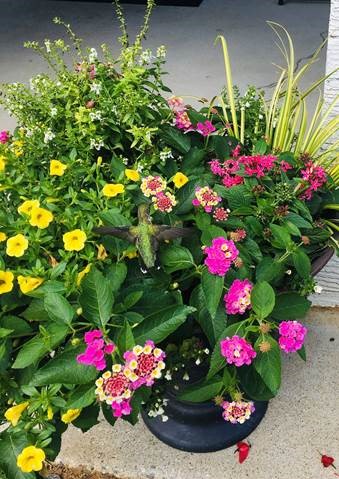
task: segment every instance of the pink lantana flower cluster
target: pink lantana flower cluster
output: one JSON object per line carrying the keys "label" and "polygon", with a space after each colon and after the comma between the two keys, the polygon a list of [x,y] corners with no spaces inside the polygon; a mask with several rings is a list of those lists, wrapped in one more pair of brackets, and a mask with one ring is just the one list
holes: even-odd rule
{"label": "pink lantana flower cluster", "polygon": [[282,321],[279,326],[279,335],[280,333],[279,341],[279,345],[282,350],[287,353],[294,352],[301,349],[303,345],[307,332],[307,328],[297,321]]}
{"label": "pink lantana flower cluster", "polygon": [[243,280],[235,279],[224,297],[225,305],[227,314],[244,314],[246,310],[251,308],[251,292],[254,285],[247,279]]}
{"label": "pink lantana flower cluster", "polygon": [[256,155],[252,156],[240,156],[238,160],[242,164],[244,165],[246,174],[250,176],[254,176],[258,178],[264,177],[266,173],[273,169],[274,165],[277,160],[277,157],[272,155]]}
{"label": "pink lantana flower cluster", "polygon": [[229,236],[231,237],[229,238],[235,242],[239,242],[246,238],[247,234],[245,229],[237,229],[236,231],[230,232]]}
{"label": "pink lantana flower cluster", "polygon": [[192,204],[197,207],[200,206],[204,207],[205,212],[210,213],[215,206],[223,200],[213,189],[208,186],[203,187],[197,187],[195,191],[195,197],[192,201]]}
{"label": "pink lantana flower cluster", "polygon": [[229,216],[230,210],[223,207],[216,207],[213,212],[213,217],[216,221],[217,222],[222,222],[227,221],[227,220]]}
{"label": "pink lantana flower cluster", "polygon": [[217,237],[212,240],[211,246],[204,246],[203,251],[207,256],[205,259],[204,263],[207,267],[209,272],[210,273],[215,275],[224,276],[231,267],[236,260],[239,254],[239,252],[235,245],[233,241],[225,239],[224,237]]}
{"label": "pink lantana flower cluster", "polygon": [[77,356],[77,362],[81,364],[93,366],[100,371],[106,368],[106,363],[105,354],[112,354],[116,348],[115,344],[111,342],[106,342],[103,338],[103,334],[101,330],[94,330],[89,332],[85,333],[84,340],[87,346],[85,352]]}
{"label": "pink lantana flower cluster", "polygon": [[187,108],[182,98],[175,96],[171,96],[173,97],[168,98],[167,102],[170,108],[175,116],[174,123],[177,128],[183,130],[187,133],[190,131],[196,131],[205,137],[217,130],[210,120],[206,120],[203,122],[198,122],[195,128],[194,127],[187,113]]}
{"label": "pink lantana flower cluster", "polygon": [[243,338],[237,335],[233,335],[235,336],[224,338],[220,343],[222,356],[224,356],[228,364],[233,364],[238,367],[245,365],[243,364],[250,365],[253,359],[256,357],[256,353],[253,348],[252,345]]}
{"label": "pink lantana flower cluster", "polygon": [[130,401],[133,396],[134,391],[143,386],[151,387],[156,379],[160,378],[165,367],[164,358],[165,360],[165,354],[161,349],[156,347],[153,341],[149,340],[143,346],[137,345],[130,351],[124,353],[125,364],[114,364],[111,371],[106,371],[96,382],[96,394],[99,400],[105,402],[112,407],[114,417],[120,417],[131,413],[131,408]]}
{"label": "pink lantana flower cluster", "polygon": [[4,130],[0,132],[0,143],[4,144],[8,142],[10,137],[9,134],[9,132],[5,130]]}
{"label": "pink lantana flower cluster", "polygon": [[151,176],[151,175],[144,178],[141,183],[141,189],[143,193],[146,197],[152,197],[152,201],[155,209],[160,211],[168,213],[172,211],[173,207],[177,204],[175,197],[170,192],[166,191],[167,183],[164,179],[159,176]]}
{"label": "pink lantana flower cluster", "polygon": [[222,164],[218,159],[214,159],[210,161],[210,168],[212,173],[222,178],[222,182],[225,186],[229,188],[236,185],[243,184],[244,180],[242,176],[237,175],[237,173],[240,169],[240,162],[235,158],[224,161]]}
{"label": "pink lantana flower cluster", "polygon": [[224,409],[222,414],[225,421],[231,422],[233,424],[237,423],[242,424],[251,417],[251,414],[256,410],[252,401],[247,402],[245,401],[231,401],[233,402],[224,401],[220,406]]}
{"label": "pink lantana flower cluster", "polygon": [[325,184],[327,180],[327,176],[325,170],[320,166],[316,166],[312,161],[308,161],[305,165],[305,169],[301,170],[301,174],[302,178],[308,186],[306,190],[301,194],[300,198],[305,200],[309,200],[313,197],[313,192],[317,191],[321,186]]}

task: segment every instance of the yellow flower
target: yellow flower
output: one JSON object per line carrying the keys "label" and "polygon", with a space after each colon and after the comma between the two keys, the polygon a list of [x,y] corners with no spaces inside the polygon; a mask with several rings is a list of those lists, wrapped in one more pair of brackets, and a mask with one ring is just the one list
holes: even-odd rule
{"label": "yellow flower", "polygon": [[101,245],[97,245],[98,250],[97,259],[102,261],[106,259],[108,256],[108,255],[104,246],[105,245],[99,244]]}
{"label": "yellow flower", "polygon": [[123,253],[124,256],[130,259],[132,259],[138,256],[138,254],[137,250],[133,249],[135,250],[125,250]]}
{"label": "yellow flower", "polygon": [[67,165],[57,160],[51,160],[50,165],[50,175],[55,176],[62,176],[67,168]]}
{"label": "yellow flower", "polygon": [[38,208],[40,206],[40,202],[37,200],[27,200],[18,207],[18,212],[22,214],[22,213],[27,215],[30,216],[34,208]]}
{"label": "yellow flower", "polygon": [[7,239],[6,248],[6,252],[8,256],[15,257],[22,257],[28,247],[28,241],[23,234],[18,234],[14,236]]}
{"label": "yellow flower", "polygon": [[7,239],[7,235],[5,233],[1,232],[0,233],[0,242],[2,242],[6,240]]}
{"label": "yellow flower", "polygon": [[0,172],[4,171],[5,170],[6,162],[5,163],[6,157],[2,155],[0,155]]}
{"label": "yellow flower", "polygon": [[189,180],[187,176],[180,172],[177,172],[172,179],[174,184],[176,188],[180,188],[186,184]]}
{"label": "yellow flower", "polygon": [[125,176],[130,180],[136,182],[140,180],[140,175],[138,171],[137,170],[129,169],[125,169]]}
{"label": "yellow flower", "polygon": [[14,428],[17,425],[22,414],[25,411],[29,404],[29,402],[24,402],[10,408],[6,410],[5,415],[6,420],[10,422]]}
{"label": "yellow flower", "polygon": [[14,274],[12,273],[13,272],[0,270],[0,295],[11,291],[13,288]]}
{"label": "yellow flower", "polygon": [[71,231],[64,234],[63,237],[64,247],[66,251],[79,251],[83,249],[87,238],[86,233],[79,229],[76,229]]}
{"label": "yellow flower", "polygon": [[61,419],[64,423],[68,424],[72,422],[78,418],[81,412],[81,409],[69,409],[66,413],[62,414]]}
{"label": "yellow flower", "polygon": [[17,140],[12,143],[12,149],[16,157],[19,157],[23,155],[23,149],[22,149],[24,142],[21,140]]}
{"label": "yellow flower", "polygon": [[54,414],[53,410],[51,406],[48,406],[47,413],[47,418],[48,420],[52,420],[54,416]]}
{"label": "yellow flower", "polygon": [[31,277],[29,276],[25,277],[21,275],[19,275],[17,279],[18,281],[19,286],[22,293],[26,294],[31,291],[32,291],[37,288],[42,284],[44,280],[43,278],[35,277]]}
{"label": "yellow flower", "polygon": [[120,184],[106,184],[102,190],[103,195],[109,197],[114,197],[124,192],[125,188],[124,189],[124,185]]}
{"label": "yellow flower", "polygon": [[32,209],[29,222],[32,226],[36,226],[40,229],[44,229],[48,227],[49,225],[53,220],[53,215],[49,210],[42,208],[38,207]]}
{"label": "yellow flower", "polygon": [[80,286],[82,280],[87,273],[89,273],[90,270],[92,265],[90,264],[88,264],[83,270],[78,273],[76,283],[77,281],[77,286]]}
{"label": "yellow flower", "polygon": [[43,462],[46,456],[43,450],[34,446],[29,446],[24,448],[22,452],[18,455],[17,460],[17,465],[21,470],[23,472],[28,473],[34,471],[40,471],[43,467]]}

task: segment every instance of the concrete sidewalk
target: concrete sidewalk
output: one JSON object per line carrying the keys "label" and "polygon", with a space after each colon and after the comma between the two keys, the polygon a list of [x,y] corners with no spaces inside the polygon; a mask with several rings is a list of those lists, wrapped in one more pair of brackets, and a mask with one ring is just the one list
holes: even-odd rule
{"label": "concrete sidewalk", "polygon": [[297,355],[285,356],[283,371],[283,385],[278,397],[271,401],[266,415],[263,421],[250,437],[252,447],[249,458],[242,465],[238,464],[233,448],[215,453],[205,454],[184,453],[171,448],[158,441],[141,422],[134,428],[121,420],[114,429],[106,422],[101,423],[87,433],[83,434],[71,426],[65,435],[59,460],[70,466],[83,465],[96,471],[112,473],[123,479],[276,479],[320,479],[333,478],[334,469],[323,469],[318,451],[334,457],[339,461],[338,401],[335,391],[339,391],[339,378],[337,366],[339,362],[339,319],[338,310],[313,308],[306,321],[309,330],[306,344],[308,360],[305,364]]}

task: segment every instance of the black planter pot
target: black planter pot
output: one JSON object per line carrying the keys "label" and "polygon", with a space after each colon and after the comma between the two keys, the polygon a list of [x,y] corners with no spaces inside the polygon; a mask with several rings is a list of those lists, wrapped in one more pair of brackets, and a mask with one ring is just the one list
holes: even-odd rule
{"label": "black planter pot", "polygon": [[148,429],[159,439],[166,444],[172,447],[183,451],[203,453],[218,451],[232,446],[249,436],[255,428],[259,425],[265,414],[268,406],[268,402],[264,402],[254,401],[255,411],[245,423],[235,425],[225,421],[222,416],[222,409],[210,401],[202,403],[193,403],[180,401],[170,393],[166,396],[169,401],[166,407],[166,413],[168,420],[164,423],[160,417],[152,418],[148,416],[146,412],[142,410],[142,417]]}

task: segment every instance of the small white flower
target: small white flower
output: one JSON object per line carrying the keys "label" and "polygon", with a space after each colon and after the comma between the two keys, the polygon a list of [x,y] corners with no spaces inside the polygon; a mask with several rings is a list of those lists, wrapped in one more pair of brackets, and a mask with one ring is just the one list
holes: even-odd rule
{"label": "small white flower", "polygon": [[151,62],[154,57],[151,50],[149,49],[147,49],[143,51],[140,56],[139,62],[141,65],[145,65],[151,63]]}
{"label": "small white flower", "polygon": [[157,48],[156,54],[157,58],[161,58],[162,59],[166,57],[166,52],[167,54],[166,47],[163,45],[161,45],[161,46]]}
{"label": "small white flower", "polygon": [[250,107],[250,103],[248,101],[245,103],[245,107],[248,108]]}
{"label": "small white flower", "polygon": [[166,149],[161,152],[160,152],[159,156],[161,161],[166,161],[168,159],[174,158],[171,150],[170,149]]}
{"label": "small white flower", "polygon": [[124,165],[128,165],[128,159],[127,158],[123,158],[122,161],[122,162]]}
{"label": "small white flower", "polygon": [[93,121],[97,120],[100,121],[102,120],[102,115],[100,111],[95,111],[97,112],[90,112],[89,115],[90,119]]}
{"label": "small white flower", "polygon": [[103,86],[99,83],[93,82],[91,85],[90,90],[96,94],[99,95],[101,91],[102,87]]}
{"label": "small white flower", "polygon": [[152,410],[151,409],[148,413],[148,416],[151,417],[156,417],[156,415],[154,411]]}
{"label": "small white flower", "polygon": [[99,150],[104,146],[104,142],[102,140],[96,141],[95,139],[91,139],[90,144],[90,148],[93,149]]}
{"label": "small white flower", "polygon": [[162,420],[163,422],[167,422],[169,418],[167,417],[169,416],[163,415],[162,416]]}
{"label": "small white flower", "polygon": [[89,59],[89,63],[94,63],[97,59],[98,55],[96,50],[95,48],[91,48],[90,51],[88,58]]}
{"label": "small white flower", "polygon": [[190,378],[187,372],[185,372],[185,374],[183,376],[183,380],[185,381],[189,381]]}
{"label": "small white flower", "polygon": [[322,292],[323,288],[323,287],[319,285],[315,285],[314,290],[314,292],[320,294]]}
{"label": "small white flower", "polygon": [[195,362],[196,365],[200,365],[201,363],[201,361],[199,357]]}
{"label": "small white flower", "polygon": [[208,348],[204,349],[203,353],[204,352],[207,356],[210,352],[209,350]]}
{"label": "small white flower", "polygon": [[44,143],[46,144],[55,138],[55,134],[49,129],[45,132],[44,137]]}
{"label": "small white flower", "polygon": [[168,381],[172,380],[172,376],[169,370],[167,370],[165,375],[164,378]]}
{"label": "small white flower", "polygon": [[259,120],[262,120],[263,119],[263,115],[261,114],[258,115]]}
{"label": "small white flower", "polygon": [[44,44],[45,44],[47,54],[48,53],[52,52],[51,51],[51,42],[49,40],[45,40]]}
{"label": "small white flower", "polygon": [[292,273],[292,271],[290,269],[286,271],[287,276],[288,275],[291,275]]}
{"label": "small white flower", "polygon": [[157,413],[158,411],[158,415],[161,415],[165,412],[163,407],[159,407]]}
{"label": "small white flower", "polygon": [[56,107],[52,107],[50,110],[50,114],[53,118],[54,117],[57,115],[57,109]]}

